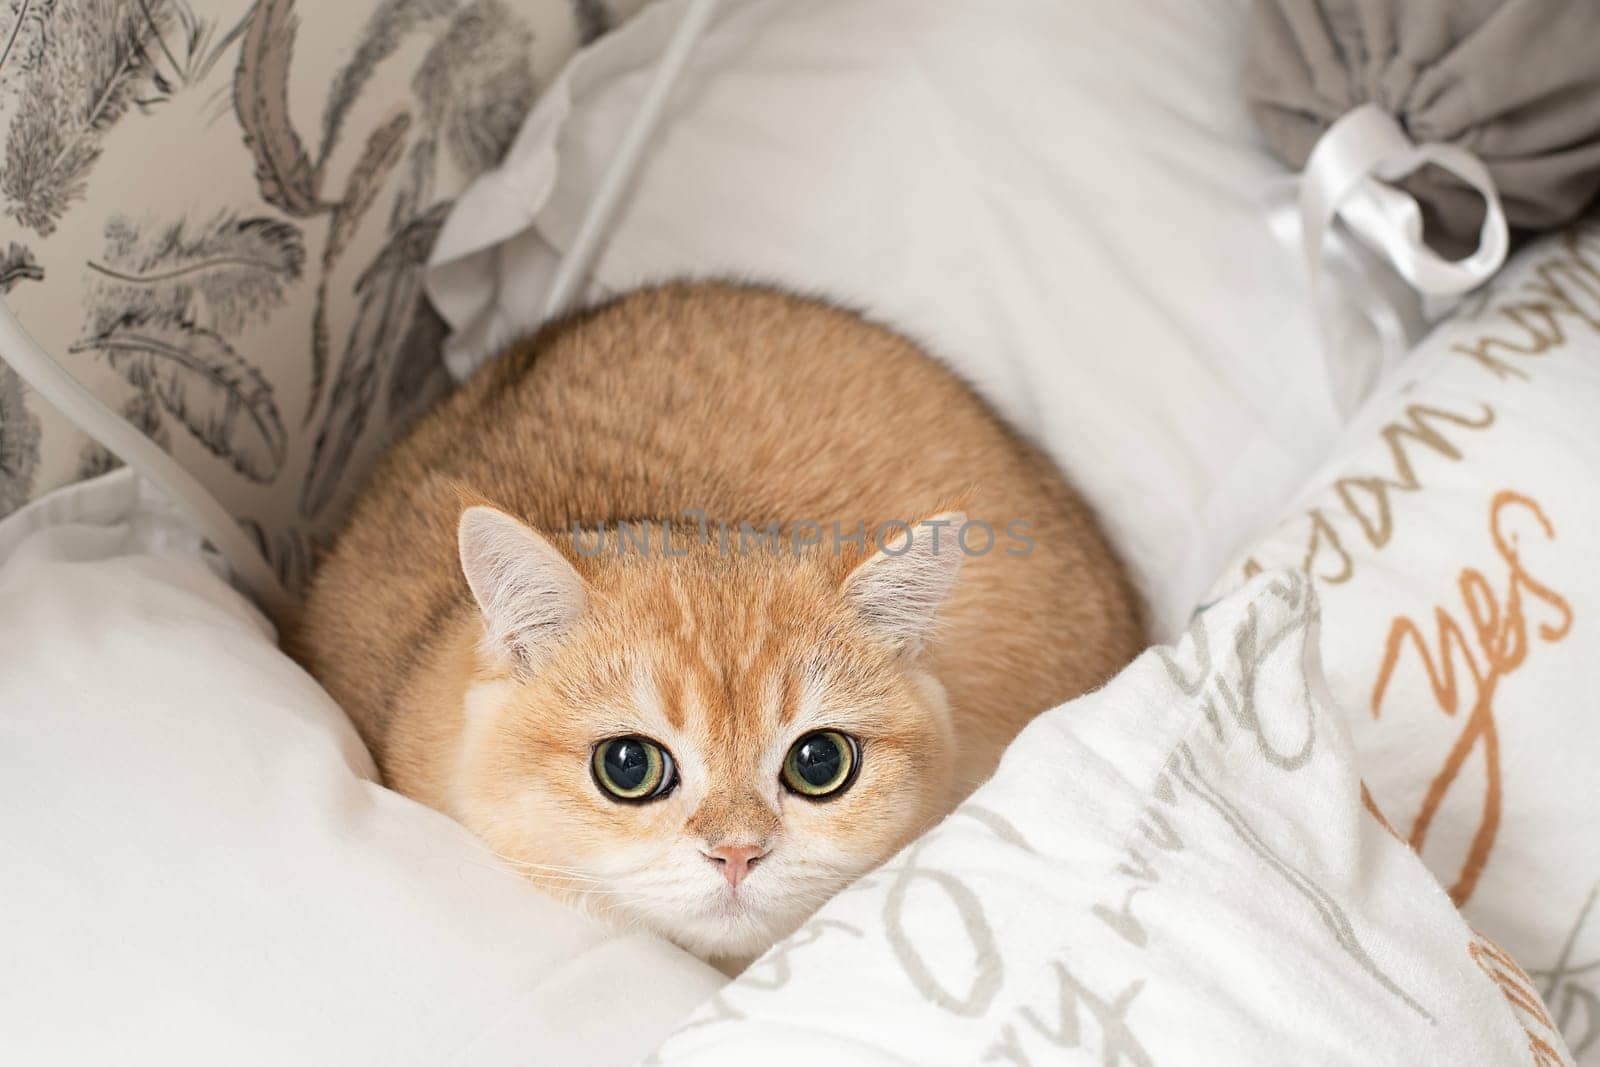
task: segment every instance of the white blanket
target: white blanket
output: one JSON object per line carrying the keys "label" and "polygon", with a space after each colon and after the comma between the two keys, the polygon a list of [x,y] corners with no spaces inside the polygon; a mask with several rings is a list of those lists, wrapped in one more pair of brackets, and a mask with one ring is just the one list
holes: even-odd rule
{"label": "white blanket", "polygon": [[1366,806],[1345,727],[1325,694],[1316,654],[1318,611],[1309,581],[1297,574],[1266,575],[1200,618],[1176,648],[1152,650],[1101,691],[1049,713],[1031,725],[1008,751],[998,775],[947,821],[838,898],[714,999],[660,1049],[652,1062],[699,1065],[760,1063],[943,1064],[1559,1064],[1568,1056],[1527,975],[1464,922],[1414,853]]}

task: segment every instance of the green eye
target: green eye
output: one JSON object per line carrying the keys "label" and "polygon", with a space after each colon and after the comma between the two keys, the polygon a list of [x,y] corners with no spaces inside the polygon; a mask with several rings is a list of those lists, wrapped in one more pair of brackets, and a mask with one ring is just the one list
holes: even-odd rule
{"label": "green eye", "polygon": [[591,769],[597,784],[610,796],[620,801],[640,802],[664,796],[677,785],[675,765],[670,754],[656,742],[635,735],[605,740],[596,746],[591,757]]}
{"label": "green eye", "polygon": [[860,760],[859,747],[853,739],[839,731],[825,730],[804,735],[792,746],[785,759],[781,776],[784,785],[792,791],[809,799],[820,800],[840,793],[853,782]]}

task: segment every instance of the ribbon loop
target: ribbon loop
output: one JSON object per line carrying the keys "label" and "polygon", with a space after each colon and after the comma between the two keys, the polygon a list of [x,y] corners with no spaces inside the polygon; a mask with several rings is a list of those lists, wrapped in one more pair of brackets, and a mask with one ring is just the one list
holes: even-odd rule
{"label": "ribbon loop", "polygon": [[[1488,280],[1504,262],[1509,246],[1508,226],[1494,182],[1483,163],[1463,148],[1439,143],[1415,144],[1394,117],[1371,103],[1348,111],[1325,132],[1310,154],[1300,180],[1299,209],[1302,244],[1335,401],[1342,415],[1349,415],[1379,375],[1353,369],[1331,343],[1322,280],[1322,260],[1325,241],[1336,218],[1342,221],[1367,245],[1382,255],[1406,283],[1428,300],[1459,296]],[[1485,200],[1485,215],[1475,251],[1453,262],[1441,257],[1424,243],[1421,209],[1414,198],[1392,184],[1428,164],[1440,167],[1475,189]],[[1404,354],[1391,338],[1385,341],[1384,370],[1391,368]]]}

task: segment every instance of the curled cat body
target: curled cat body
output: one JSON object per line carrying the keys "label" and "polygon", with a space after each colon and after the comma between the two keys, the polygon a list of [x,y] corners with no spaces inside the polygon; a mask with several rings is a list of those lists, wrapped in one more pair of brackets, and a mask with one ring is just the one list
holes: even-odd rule
{"label": "curled cat body", "polygon": [[747,959],[794,929],[830,895],[896,852],[992,772],[1003,748],[1033,715],[1103,683],[1143,647],[1138,600],[1088,508],[1041,453],[1005,426],[966,385],[903,337],[825,303],[759,287],[684,282],[640,291],[549,326],[511,347],[421,420],[380,463],[318,570],[291,649],[353,718],[389,786],[458,819],[535,884],[593,913],[654,931],[711,960]]}

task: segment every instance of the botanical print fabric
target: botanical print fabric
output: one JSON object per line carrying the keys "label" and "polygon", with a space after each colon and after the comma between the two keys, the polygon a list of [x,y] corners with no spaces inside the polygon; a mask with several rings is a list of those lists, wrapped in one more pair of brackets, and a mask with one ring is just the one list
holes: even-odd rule
{"label": "botanical print fabric", "polygon": [[[0,0],[0,288],[26,327],[82,382],[180,459],[241,519],[291,585],[303,579],[313,549],[390,435],[445,385],[438,356],[443,326],[421,296],[422,266],[453,197],[473,175],[496,163],[539,91],[576,47],[627,15],[641,0],[255,0]],[[55,486],[105,470],[114,461],[0,367],[0,514]]]}
{"label": "botanical print fabric", "polygon": [[1198,617],[1178,645],[1149,652],[1103,689],[1041,716],[1013,743],[995,777],[945,822],[835,899],[699,1011],[647,1063],[743,1065],[758,1047],[769,1062],[877,1064],[1394,1064],[1447,1063],[1556,1065],[1571,1062],[1529,978],[1489,939],[1471,930],[1412,851],[1365,805],[1348,735],[1326,693],[1317,662],[1319,608],[1312,582],[1293,571],[1266,575]]}
{"label": "botanical print fabric", "polygon": [[1314,578],[1324,605],[1324,658],[1331,688],[1348,717],[1372,800],[1428,865],[1468,919],[1527,969],[1579,1062],[1600,1065],[1600,660],[1600,574],[1593,557],[1600,520],[1600,223],[1539,241],[1419,347],[1384,394],[1373,401],[1288,520],[1250,549],[1223,588],[1234,586],[1262,568],[1295,567]]}

